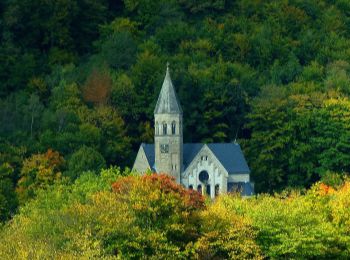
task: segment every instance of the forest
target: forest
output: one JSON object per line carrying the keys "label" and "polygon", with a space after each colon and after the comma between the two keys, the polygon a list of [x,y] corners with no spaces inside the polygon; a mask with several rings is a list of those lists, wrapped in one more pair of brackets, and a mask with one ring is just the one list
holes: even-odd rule
{"label": "forest", "polygon": [[[57,251],[58,258],[123,256],[127,258],[157,255],[159,259],[175,254],[180,258],[306,258],[349,257],[349,204],[350,140],[350,2],[346,0],[67,0],[54,1],[33,0],[1,0],[0,5],[0,224],[0,239],[11,243],[0,243],[0,258],[27,258],[36,253],[42,259]],[[139,144],[153,142],[153,113],[168,61],[170,65],[171,76],[184,112],[184,142],[237,142],[241,145],[251,171],[257,197],[251,200],[240,199],[235,196],[224,196],[211,205],[202,197],[193,198],[199,205],[188,204],[188,194],[172,184],[169,201],[157,201],[170,207],[168,212],[154,212],[143,212],[140,193],[122,196],[115,187],[119,181],[135,187],[142,181],[157,183],[162,180],[144,180],[130,172]],[[170,220],[162,219],[147,228],[140,224],[151,220],[156,214],[173,216]],[[127,228],[132,226],[136,241],[123,240]],[[112,220],[118,215],[125,220],[124,227]],[[231,222],[236,223],[222,234],[216,233]],[[102,219],[93,221],[102,206]],[[157,196],[145,188],[145,196]],[[287,218],[287,226],[283,227],[282,218]],[[276,221],[276,227],[269,226],[271,221]],[[146,240],[152,245],[141,247]],[[179,234],[187,239],[179,242]],[[181,201],[178,209],[172,204]],[[258,214],[269,210],[270,215]],[[168,224],[169,230],[160,232]],[[157,248],[162,240],[164,248]],[[124,200],[133,200],[129,206]],[[41,241],[34,239],[40,233]]]}

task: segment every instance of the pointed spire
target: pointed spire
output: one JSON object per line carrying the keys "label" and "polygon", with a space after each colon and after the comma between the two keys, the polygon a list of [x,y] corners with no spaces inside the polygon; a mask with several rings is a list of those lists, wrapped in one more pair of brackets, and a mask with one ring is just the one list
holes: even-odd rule
{"label": "pointed spire", "polygon": [[157,103],[154,112],[154,114],[182,114],[182,110],[179,102],[178,101],[176,93],[170,76],[169,68],[169,64],[167,61],[167,66],[166,73]]}

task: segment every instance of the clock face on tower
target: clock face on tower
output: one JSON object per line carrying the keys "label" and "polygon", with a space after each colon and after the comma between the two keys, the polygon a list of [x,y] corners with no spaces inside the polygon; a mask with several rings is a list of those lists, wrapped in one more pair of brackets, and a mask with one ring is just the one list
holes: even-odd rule
{"label": "clock face on tower", "polygon": [[169,151],[169,145],[167,144],[160,144],[160,152],[163,153],[168,153]]}

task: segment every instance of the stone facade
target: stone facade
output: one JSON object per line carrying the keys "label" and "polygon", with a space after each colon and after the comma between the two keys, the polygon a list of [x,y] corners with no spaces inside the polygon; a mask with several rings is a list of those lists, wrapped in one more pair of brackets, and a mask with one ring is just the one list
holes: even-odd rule
{"label": "stone facade", "polygon": [[[227,185],[228,173],[227,171],[208,147],[209,146],[204,145],[203,147],[184,172],[182,176],[182,184],[186,187],[188,187],[196,190],[202,192],[202,189],[205,189],[205,192],[213,198],[218,194],[227,192]],[[203,172],[207,172],[209,177],[207,181],[204,183],[200,180],[199,175]]]}
{"label": "stone facade", "polygon": [[183,148],[182,121],[182,114],[155,114],[155,163],[157,172],[161,172],[168,173],[174,177],[180,183],[180,175],[182,171],[182,152]]}

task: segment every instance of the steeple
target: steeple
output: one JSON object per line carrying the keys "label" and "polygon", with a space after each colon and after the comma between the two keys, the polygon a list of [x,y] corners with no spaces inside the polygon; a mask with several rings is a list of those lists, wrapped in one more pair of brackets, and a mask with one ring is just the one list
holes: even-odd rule
{"label": "steeple", "polygon": [[170,76],[169,67],[169,63],[167,63],[166,75],[165,76],[162,87],[154,112],[154,114],[182,114],[182,110],[179,102],[178,101],[176,93]]}
{"label": "steeple", "polygon": [[169,69],[169,65],[168,63],[165,77],[159,97],[156,106],[154,113],[155,131],[154,137],[155,141],[155,168],[158,173],[167,173],[174,177],[179,184],[181,181],[181,173],[183,169],[183,149],[182,110],[177,98],[175,90],[170,77]]}

